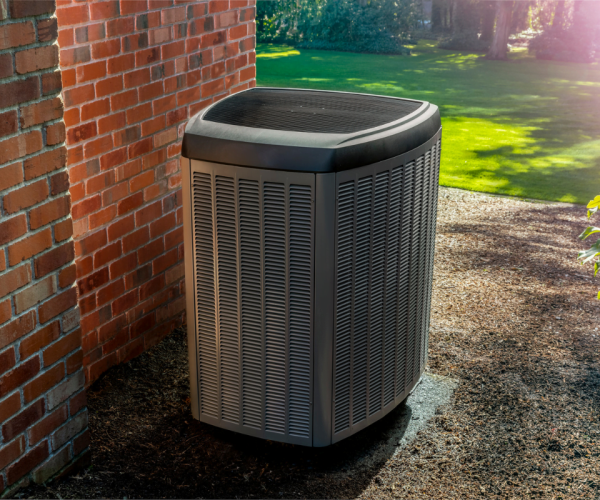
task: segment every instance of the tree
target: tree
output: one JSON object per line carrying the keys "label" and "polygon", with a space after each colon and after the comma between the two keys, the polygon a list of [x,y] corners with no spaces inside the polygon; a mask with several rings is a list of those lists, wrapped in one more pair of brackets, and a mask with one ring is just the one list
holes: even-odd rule
{"label": "tree", "polygon": [[507,60],[508,45],[508,41],[511,25],[511,20],[514,1],[501,0],[497,4],[497,17],[496,28],[492,42],[488,53],[486,56],[487,59],[498,60]]}
{"label": "tree", "polygon": [[480,40],[484,42],[491,42],[493,38],[494,30],[494,26],[496,18],[496,6],[495,2],[485,1],[481,3],[482,14],[481,27],[481,31]]}
{"label": "tree", "polygon": [[552,24],[552,31],[562,31],[565,26],[566,4],[566,0],[560,0],[556,5],[556,7]]}

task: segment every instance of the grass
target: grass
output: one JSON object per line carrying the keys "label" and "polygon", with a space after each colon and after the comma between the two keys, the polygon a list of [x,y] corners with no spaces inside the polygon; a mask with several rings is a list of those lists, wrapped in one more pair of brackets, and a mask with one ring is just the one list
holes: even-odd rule
{"label": "grass", "polygon": [[444,130],[440,181],[442,185],[478,191],[555,201],[585,203],[600,192],[600,68],[598,64],[578,64],[536,60],[524,50],[512,52],[510,62],[486,61],[478,54],[437,49],[434,42],[422,40],[412,48],[413,56],[391,56],[296,49],[288,46],[259,44],[257,51],[258,86],[294,87],[370,93],[427,100],[439,106]]}

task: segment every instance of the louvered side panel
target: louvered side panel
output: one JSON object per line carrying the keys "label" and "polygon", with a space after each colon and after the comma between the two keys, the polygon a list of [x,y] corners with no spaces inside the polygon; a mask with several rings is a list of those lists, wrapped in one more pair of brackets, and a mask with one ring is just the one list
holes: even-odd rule
{"label": "louvered side panel", "polygon": [[398,269],[399,247],[400,207],[402,184],[402,170],[399,166],[392,171],[389,195],[389,210],[387,244],[387,253],[385,269],[385,304],[384,323],[385,327],[384,344],[384,407],[393,401],[395,394],[394,390],[395,385],[397,328],[398,296]]}
{"label": "louvered side panel", "polygon": [[371,254],[372,194],[373,177],[369,176],[358,180],[356,208],[356,229],[355,248],[356,248],[354,293],[355,295],[353,312],[354,316],[353,342],[352,353],[353,360],[352,383],[352,423],[356,424],[366,418],[367,414],[368,339],[369,301],[369,282],[370,276]]}
{"label": "louvered side panel", "polygon": [[239,179],[238,184],[240,232],[240,263],[241,311],[242,381],[242,411],[243,425],[259,429],[263,427],[263,340],[261,246],[260,196],[259,185],[257,181]]}
{"label": "louvered side panel", "polygon": [[354,259],[355,211],[355,181],[350,181],[339,185],[338,189],[337,210],[337,242],[336,265],[336,299],[335,322],[334,353],[334,432],[337,433],[350,427],[350,415],[352,332],[353,281]]}
{"label": "louvered side panel", "polygon": [[375,176],[375,182],[373,206],[373,221],[372,264],[370,299],[371,306],[369,324],[369,416],[382,409],[383,401],[382,393],[383,389],[383,360],[384,298],[385,277],[387,272],[386,265],[386,253],[388,214],[389,171],[382,171]]}
{"label": "louvered side panel", "polygon": [[312,369],[311,358],[312,305],[312,292],[313,266],[312,251],[313,245],[312,194],[310,186],[289,185],[289,404],[288,433],[293,436],[308,438],[310,434]]}
{"label": "louvered side panel", "polygon": [[420,309],[419,342],[419,346],[418,368],[415,374],[415,377],[419,375],[423,369],[425,342],[428,315],[429,311],[428,305],[429,277],[429,238],[428,238],[430,222],[429,216],[430,210],[430,191],[431,155],[431,151],[427,151],[424,156],[423,169],[423,208],[421,220],[421,227],[420,278],[420,296],[419,300],[421,304]]}
{"label": "louvered side panel", "polygon": [[287,294],[286,271],[286,220],[285,187],[283,183],[264,182],[263,188],[264,250],[265,344],[265,384],[265,430],[282,434],[286,431],[287,379],[287,317],[286,298]]}
{"label": "louvered side panel", "polygon": [[239,389],[239,347],[237,251],[236,202],[234,184],[234,179],[229,177],[215,176],[216,231],[217,253],[218,298],[220,360],[221,406],[223,420],[239,424]]}
{"label": "louvered side panel", "polygon": [[213,211],[212,180],[210,174],[200,173],[194,173],[192,181],[193,201],[193,211],[194,253],[196,281],[195,287],[196,295],[196,307],[198,342],[198,366],[200,393],[200,410],[202,414],[215,418],[220,417],[218,396],[217,343],[216,331],[215,310],[214,254],[213,241]]}
{"label": "louvered side panel", "polygon": [[402,195],[400,205],[399,255],[398,282],[397,342],[396,357],[396,397],[404,391],[406,383],[407,345],[409,322],[409,294],[411,259],[414,186],[414,162],[409,162],[403,170]]}

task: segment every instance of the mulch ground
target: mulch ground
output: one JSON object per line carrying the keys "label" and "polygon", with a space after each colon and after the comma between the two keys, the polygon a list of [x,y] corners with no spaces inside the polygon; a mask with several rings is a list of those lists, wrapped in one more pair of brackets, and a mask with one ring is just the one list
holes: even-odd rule
{"label": "mulch ground", "polygon": [[600,304],[595,298],[598,284],[592,281],[590,269],[576,264],[576,250],[584,248],[576,237],[586,224],[584,207],[532,203],[442,188],[440,195],[430,347],[428,371],[461,380],[451,405],[442,409],[413,443],[382,462],[358,471],[353,465],[376,441],[384,439],[397,414],[393,412],[374,426],[345,441],[323,450],[271,443],[212,428],[193,420],[189,408],[185,333],[179,330],[153,349],[125,365],[114,367],[88,391],[93,456],[91,468],[58,482],[21,491],[21,495],[32,498],[159,497],[384,498],[600,498]]}

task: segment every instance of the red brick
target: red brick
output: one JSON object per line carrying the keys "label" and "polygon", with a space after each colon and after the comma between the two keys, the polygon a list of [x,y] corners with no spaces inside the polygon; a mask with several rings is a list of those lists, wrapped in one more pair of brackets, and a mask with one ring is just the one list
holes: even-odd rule
{"label": "red brick", "polygon": [[111,280],[126,273],[131,271],[136,268],[137,262],[137,254],[134,252],[116,261],[110,265],[110,274]]}
{"label": "red brick", "polygon": [[71,285],[75,282],[76,276],[76,267],[74,264],[62,270],[59,273],[59,284],[60,288],[65,288]]}
{"label": "red brick", "polygon": [[201,85],[201,95],[203,98],[211,96],[225,90],[224,79],[218,79],[220,80],[215,80]]}
{"label": "red brick", "polygon": [[98,341],[100,344],[104,343],[115,336],[115,335],[124,330],[127,332],[129,331],[129,326],[125,315],[121,315],[104,324],[99,328],[98,333]]}
{"label": "red brick", "polygon": [[30,227],[32,230],[40,227],[52,221],[65,216],[69,214],[69,208],[70,204],[68,195],[54,200],[43,205],[33,209],[29,212],[30,222]]}
{"label": "red brick", "polygon": [[134,17],[122,17],[117,19],[111,20],[107,22],[106,27],[107,36],[110,37],[119,36],[131,33],[134,31]]}
{"label": "red brick", "polygon": [[72,25],[85,23],[89,21],[89,17],[88,4],[71,7],[64,7],[58,8],[56,12],[59,26],[72,26]]}
{"label": "red brick", "polygon": [[28,159],[23,163],[25,175],[25,180],[30,180],[58,169],[63,168],[66,164],[66,159],[67,152],[66,147],[63,146]]}
{"label": "red brick", "polygon": [[21,408],[20,398],[20,394],[17,392],[0,402],[0,422],[5,422]]}
{"label": "red brick", "polygon": [[111,306],[113,315],[116,316],[126,311],[134,306],[138,300],[138,290],[133,290],[125,294],[112,302]]}
{"label": "red brick", "polygon": [[162,60],[166,60],[183,55],[185,52],[185,42],[182,40],[171,43],[162,45],[161,48],[162,56]]}
{"label": "red brick", "polygon": [[68,416],[68,409],[66,403],[31,427],[28,431],[29,441],[30,445],[34,445],[43,439],[67,420]]}
{"label": "red brick", "polygon": [[87,85],[79,86],[75,88],[63,91],[64,101],[66,106],[71,107],[79,105],[89,101],[93,100],[95,96],[94,87],[93,83]]}
{"label": "red brick", "polygon": [[[22,363],[15,368],[1,377],[0,378],[0,399],[15,389],[19,387],[32,378],[40,371],[40,360],[37,356]],[[5,433],[5,439],[10,440],[13,436],[7,436]]]}
{"label": "red brick", "polygon": [[[62,67],[73,66],[84,63],[89,62],[91,59],[89,46],[82,46],[73,48],[60,50],[60,62]],[[68,87],[74,85],[76,82],[76,71],[74,70],[65,71],[63,68],[62,77],[63,86]]]}
{"label": "red brick", "polygon": [[159,29],[151,30],[148,32],[149,40],[149,45],[156,45],[171,41],[171,27],[164,27]]}
{"label": "red brick", "polygon": [[163,94],[163,85],[161,81],[156,82],[140,88],[139,91],[139,97],[140,101],[145,101],[153,99]]}
{"label": "red brick", "polygon": [[127,159],[127,148],[122,148],[111,151],[100,158],[101,170],[108,170],[126,161]]}
{"label": "red brick", "polygon": [[62,87],[61,78],[61,71],[57,71],[52,73],[45,73],[41,75],[42,85],[42,95],[46,96],[47,95],[56,93],[61,91]]}
{"label": "red brick", "polygon": [[166,118],[166,126],[170,126],[180,122],[186,120],[188,116],[187,113],[187,108],[184,107],[167,113]]}
{"label": "red brick", "polygon": [[120,14],[119,9],[119,2],[110,0],[108,1],[95,2],[90,4],[90,20],[99,20],[108,19],[116,17]]}
{"label": "red brick", "polygon": [[14,266],[25,260],[51,247],[52,245],[52,233],[50,228],[46,229],[13,244],[8,248],[9,264],[10,266]]}
{"label": "red brick", "polygon": [[58,49],[58,45],[47,45],[45,46],[39,47],[21,51],[15,54],[15,66],[18,74],[24,74],[57,66],[59,58]]}
{"label": "red brick", "polygon": [[116,259],[121,256],[121,245],[120,241],[118,241],[101,249],[97,251],[94,257],[94,268],[100,267],[111,261]]}
{"label": "red brick", "polygon": [[153,48],[145,49],[137,52],[135,55],[135,64],[137,67],[142,66],[153,63],[160,60],[160,50],[158,46]]}
{"label": "red brick", "polygon": [[0,50],[3,50],[29,44],[34,43],[36,39],[34,27],[31,21],[21,23],[7,24],[0,26]]}
{"label": "red brick", "polygon": [[[95,122],[90,122],[74,127],[69,128],[67,135],[67,144],[74,144],[88,139],[97,135],[97,128]],[[89,117],[85,119],[93,118]]]}
{"label": "red brick", "polygon": [[214,13],[220,12],[228,10],[229,6],[229,0],[213,0],[209,2],[209,13],[213,14]]}
{"label": "red brick", "polygon": [[144,201],[150,201],[166,193],[168,189],[167,182],[166,180],[162,180],[144,189],[143,194],[144,192]]}
{"label": "red brick", "polygon": [[143,157],[143,169],[146,170],[166,161],[167,157],[166,156],[166,149],[161,149],[153,152]]}
{"label": "red brick", "polygon": [[110,77],[111,78],[106,78],[96,83],[96,93],[97,97],[102,97],[119,92],[123,89],[123,79],[121,75]]}
{"label": "red brick", "polygon": [[135,54],[127,54],[117,57],[113,57],[108,60],[108,73],[111,74],[121,73],[128,70],[132,69],[135,65]]}
{"label": "red brick", "polygon": [[[88,42],[93,42],[105,38],[106,32],[104,23],[100,22],[101,23],[92,24],[84,26],[79,27],[75,29],[75,43],[82,44]],[[62,46],[60,40],[59,42],[59,46]]]}
{"label": "red brick", "polygon": [[39,313],[40,323],[44,323],[77,304],[77,292],[75,288],[71,288],[42,304],[39,308]]}
{"label": "red brick", "polygon": [[127,343],[129,339],[129,334],[127,330],[122,330],[109,341],[102,346],[102,352],[104,357],[109,353],[117,349]]}
{"label": "red brick", "polygon": [[90,383],[96,380],[99,376],[110,368],[118,363],[117,353],[114,352],[102,358],[98,361],[90,365],[89,370],[89,378],[88,382]]}
{"label": "red brick", "polygon": [[0,163],[6,163],[24,156],[29,155],[38,151],[43,147],[41,131],[36,130],[25,134],[21,134],[6,140],[0,143]]}
{"label": "red brick", "polygon": [[89,229],[92,230],[102,226],[106,224],[115,218],[117,210],[116,206],[112,205],[93,214],[89,215]]}
{"label": "red brick", "polygon": [[[0,325],[4,323],[9,320],[12,316],[11,306],[11,302],[10,299],[9,299],[2,302],[0,302]],[[3,252],[1,252],[0,257],[2,257]]]}
{"label": "red brick", "polygon": [[86,65],[78,66],[76,71],[77,77],[77,82],[80,83],[98,79],[103,78],[106,74],[106,61],[99,61],[92,63]]}
{"label": "red brick", "polygon": [[128,187],[126,182],[122,182],[109,189],[105,190],[102,194],[103,206],[107,206],[115,203],[120,200],[124,198],[129,194]]}
{"label": "red brick", "polygon": [[128,153],[130,158],[134,158],[141,155],[147,153],[152,150],[152,138],[147,138],[133,144],[128,147]]}
{"label": "red brick", "polygon": [[111,108],[112,112],[127,108],[138,103],[137,96],[137,89],[131,89],[131,90],[123,92],[119,94],[111,96]]}
{"label": "red brick", "polygon": [[[30,265],[26,264],[11,270],[4,274],[0,280],[0,297],[3,297],[15,290],[25,285],[31,281],[31,270]],[[0,349],[2,346],[2,341],[0,338]]]}
{"label": "red brick", "polygon": [[119,350],[119,358],[121,363],[124,363],[138,356],[143,352],[144,348],[143,338],[141,337],[131,342]]}
{"label": "red brick", "polygon": [[80,295],[84,295],[92,291],[108,282],[109,278],[108,267],[106,267],[78,281],[78,286]]}
{"label": "red brick", "polygon": [[[81,111],[81,120],[86,121],[110,113],[110,101],[108,98],[89,103],[82,106]],[[97,129],[94,125],[94,131]],[[90,134],[86,139],[92,136]]]}
{"label": "red brick", "polygon": [[165,276],[166,284],[169,285],[175,282],[184,276],[185,271],[183,263],[171,268],[165,272]]}
{"label": "red brick", "polygon": [[132,210],[142,205],[144,201],[142,193],[136,193],[132,195],[119,201],[117,208],[119,216]]}
{"label": "red brick", "polygon": [[[23,392],[26,403],[29,403],[50,389],[64,378],[64,366],[62,363],[50,369],[27,384],[23,388]],[[46,366],[53,364],[44,362]]]}
{"label": "red brick", "polygon": [[113,186],[114,182],[114,171],[108,171],[96,176],[89,178],[85,183],[86,190],[86,194],[90,195],[103,190],[107,187]]}
{"label": "red brick", "polygon": [[4,84],[0,84],[0,108],[6,108],[41,97],[40,96],[39,79],[36,75],[23,80],[19,80]]}
{"label": "red brick", "polygon": [[21,108],[20,115],[21,128],[26,128],[48,121],[60,118],[63,113],[63,106],[60,98],[56,98],[46,100]]}
{"label": "red brick", "polygon": [[106,117],[102,118],[98,120],[98,130],[100,134],[104,134],[121,128],[125,127],[126,123],[126,115],[125,111],[120,113],[112,114]]}
{"label": "red brick", "polygon": [[111,150],[113,146],[112,137],[108,135],[89,142],[85,144],[84,149],[86,158],[90,158],[107,152]]}
{"label": "red brick", "polygon": [[248,33],[247,24],[242,24],[242,25],[234,27],[229,29],[228,34],[228,40],[233,40],[245,37]]}
{"label": "red brick", "polygon": [[66,128],[64,122],[59,122],[46,127],[46,144],[49,146],[59,144],[65,141],[66,137]]}
{"label": "red brick", "polygon": [[[114,39],[112,40],[105,41],[94,43],[91,47],[91,54],[94,59],[101,59],[112,58],[120,53],[120,39]],[[111,72],[110,69],[110,59],[109,62],[109,72]],[[98,85],[101,83],[99,81]]]}
{"label": "red brick", "polygon": [[120,131],[113,134],[113,138],[115,147],[126,145],[136,141],[140,138],[140,127],[136,125]]}
{"label": "red brick", "polygon": [[75,125],[80,122],[79,113],[79,109],[77,108],[72,108],[74,109],[69,109],[64,112],[64,116],[63,118],[66,126],[69,127]]}
{"label": "red brick", "polygon": [[73,233],[73,225],[71,219],[68,219],[54,225],[55,241],[58,242],[62,241],[71,237]]}
{"label": "red brick", "polygon": [[44,179],[25,186],[19,189],[10,192],[4,196],[4,208],[6,213],[11,214],[39,203],[47,198],[49,194],[49,189],[47,181]]}
{"label": "red brick", "polygon": [[86,199],[81,202],[73,204],[72,211],[71,211],[73,220],[76,220],[86,216],[100,209],[101,205],[101,198],[98,194],[94,196]]}
{"label": "red brick", "polygon": [[80,348],[72,354],[67,357],[66,362],[67,374],[69,375],[81,369],[83,365],[82,360],[83,362],[83,352]]}
{"label": "red brick", "polygon": [[132,193],[140,190],[150,185],[154,182],[154,171],[150,170],[143,173],[133,178],[129,181],[130,185],[130,190]]}
{"label": "red brick", "polygon": [[130,215],[115,222],[108,227],[108,241],[113,241],[132,231],[134,228],[134,216]]}
{"label": "red brick", "polygon": [[162,272],[166,269],[177,263],[178,259],[178,250],[173,248],[172,250],[159,257],[153,261],[153,274],[158,274]]}
{"label": "red brick", "polygon": [[138,250],[138,260],[140,264],[142,264],[154,258],[164,252],[164,244],[162,239],[158,239],[146,245]]}
{"label": "red brick", "polygon": [[18,457],[22,455],[26,448],[24,436],[19,436],[19,437],[0,449],[0,470],[4,470],[8,465],[15,461]]}
{"label": "red brick", "polygon": [[40,278],[70,262],[74,259],[73,242],[68,242],[58,247],[54,248],[48,252],[35,259],[34,263],[34,267],[36,278]]}
{"label": "red brick", "polygon": [[[13,110],[0,114],[0,137],[13,134],[18,130],[17,110]],[[0,186],[2,186],[1,181],[0,179]]]}
{"label": "red brick", "polygon": [[122,295],[125,290],[123,281],[124,280],[120,279],[97,291],[96,295],[97,299],[98,306],[101,306]]}
{"label": "red brick", "polygon": [[10,347],[12,348],[6,350],[2,353],[0,353],[0,375],[11,369],[15,366],[16,361],[15,352],[14,348]]}
{"label": "red brick", "polygon": [[35,326],[35,311],[32,311],[0,327],[0,349],[1,349],[30,332]]}
{"label": "red brick", "polygon": [[152,116],[152,103],[146,103],[127,110],[127,123],[132,124],[146,119]]}
{"label": "red brick", "polygon": [[165,120],[165,116],[161,115],[145,122],[141,125],[142,136],[147,136],[152,134],[164,128],[166,123]]}
{"label": "red brick", "polygon": [[176,126],[171,128],[155,134],[154,139],[154,148],[160,148],[169,143],[177,140],[178,136]]}
{"label": "red brick", "polygon": [[[57,361],[81,346],[81,330],[75,330],[75,331],[63,337],[45,349],[43,353],[44,366],[49,366],[57,362]],[[57,381],[43,391],[44,392],[57,383]]]}
{"label": "red brick", "polygon": [[60,325],[58,321],[55,321],[22,340],[20,344],[19,349],[21,359],[25,359],[40,351],[43,348],[58,338],[60,334]]}
{"label": "red brick", "polygon": [[135,88],[150,82],[150,72],[149,68],[143,68],[138,70],[133,71],[124,74],[124,80],[125,88]]}
{"label": "red brick", "polygon": [[148,35],[146,31],[132,35],[126,36],[122,38],[122,51],[127,52],[134,51],[148,47]]}
{"label": "red brick", "polygon": [[48,442],[43,441],[17,461],[7,468],[7,473],[8,485],[12,484],[22,477],[47,458],[49,454],[48,449]]}

